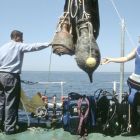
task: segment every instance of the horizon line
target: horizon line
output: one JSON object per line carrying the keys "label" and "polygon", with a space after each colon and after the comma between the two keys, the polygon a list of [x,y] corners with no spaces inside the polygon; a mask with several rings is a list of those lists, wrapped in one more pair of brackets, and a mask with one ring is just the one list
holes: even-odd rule
{"label": "horizon line", "polygon": [[[71,71],[65,70],[61,70],[53,71],[55,70],[50,71],[42,70],[22,70],[21,74],[23,72],[85,72],[83,71]],[[110,73],[108,72],[113,73],[120,73],[120,71],[96,71],[92,73],[98,73],[103,72]],[[126,71],[123,73],[133,73],[130,71]]]}

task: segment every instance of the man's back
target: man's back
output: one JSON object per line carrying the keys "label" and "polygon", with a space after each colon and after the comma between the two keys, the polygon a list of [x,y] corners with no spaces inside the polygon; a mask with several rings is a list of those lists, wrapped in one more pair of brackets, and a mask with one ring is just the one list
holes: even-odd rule
{"label": "man's back", "polygon": [[0,71],[14,73],[20,73],[21,69],[21,67],[23,59],[23,53],[21,51],[21,44],[20,42],[10,41],[11,42],[7,43],[0,47]]}

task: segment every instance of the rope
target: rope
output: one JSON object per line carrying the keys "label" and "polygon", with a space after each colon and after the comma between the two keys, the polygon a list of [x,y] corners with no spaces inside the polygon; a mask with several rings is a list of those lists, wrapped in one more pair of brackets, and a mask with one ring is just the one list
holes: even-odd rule
{"label": "rope", "polygon": [[[89,22],[86,23],[89,31],[90,44],[89,53],[89,57],[93,56],[92,55],[91,52],[92,54],[91,48],[92,50],[91,43],[92,45],[91,41],[92,43],[91,36],[93,32],[92,24],[88,21],[88,19],[90,15],[90,14],[87,13],[85,9],[85,0],[83,0],[82,3],[83,9],[82,20],[86,20],[85,19]],[[83,26],[82,28],[84,28]],[[80,27],[80,29],[81,29],[81,28]]]}
{"label": "rope", "polygon": [[[118,10],[116,4],[115,6],[114,0],[110,0],[110,1],[112,4],[117,14],[120,21],[122,21],[122,18]],[[130,33],[129,33],[127,28],[125,26],[125,30],[129,40],[132,46],[136,46],[133,40],[132,41],[132,37],[130,35]]]}
{"label": "rope", "polygon": [[83,0],[83,12],[82,19],[86,18],[87,20],[90,14],[87,13],[85,9],[85,0]]}
{"label": "rope", "polygon": [[115,4],[113,0],[110,0],[118,16],[121,22],[122,18]]}
{"label": "rope", "polygon": [[111,117],[109,119],[109,113],[110,109],[109,107],[108,114],[108,118],[105,124],[105,128],[113,118],[117,110],[117,107],[115,103],[115,106],[114,111]]}
{"label": "rope", "polygon": [[91,37],[93,32],[92,24],[89,22],[87,22],[89,28],[89,32],[90,44],[90,48],[89,57],[92,57],[92,50],[91,52],[92,49],[92,45],[91,47],[92,41]]}
{"label": "rope", "polygon": [[130,41],[132,46],[136,46],[136,45],[132,39],[130,33],[129,33],[127,28],[125,28],[126,30],[127,35]]}
{"label": "rope", "polygon": [[[70,5],[70,14],[72,18],[75,18],[78,12],[78,4],[77,0],[73,0],[71,0]],[[73,5],[72,7],[73,1],[76,3],[74,3],[76,8],[76,9],[74,14],[71,12],[75,10],[72,9]]]}
{"label": "rope", "polygon": [[[50,59],[49,64],[48,77],[48,83],[50,81],[50,77],[51,69],[52,55],[53,49],[51,49]],[[22,83],[30,85],[39,84],[41,82],[34,82],[25,80],[21,80]]]}
{"label": "rope", "polygon": [[28,123],[28,128],[30,125],[30,119],[27,112],[26,108],[22,99],[20,98],[23,108],[27,117]]}
{"label": "rope", "polygon": [[63,24],[66,18],[68,18],[69,23],[70,25],[70,17],[68,16],[70,13],[70,6],[71,2],[70,4],[71,0],[69,0],[68,4],[68,8],[66,12],[63,12],[62,16],[59,16],[64,18],[61,20],[60,21],[58,24],[57,29],[60,29],[62,24]]}
{"label": "rope", "polygon": [[50,81],[50,77],[51,69],[52,55],[53,49],[51,49],[50,59],[49,64],[48,77],[48,81]]}
{"label": "rope", "polygon": [[39,83],[37,82],[28,81],[24,80],[21,80],[21,82],[25,84],[32,85]]}

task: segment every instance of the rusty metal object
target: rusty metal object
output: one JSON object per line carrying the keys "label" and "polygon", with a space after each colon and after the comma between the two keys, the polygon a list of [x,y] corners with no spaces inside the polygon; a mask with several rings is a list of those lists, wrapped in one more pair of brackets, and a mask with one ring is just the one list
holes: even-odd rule
{"label": "rusty metal object", "polygon": [[60,19],[59,28],[60,26],[60,31],[57,31],[52,42],[53,52],[54,53],[58,55],[62,55],[66,54],[70,55],[74,55],[75,47],[74,49],[73,41],[73,37],[71,33],[70,32],[70,26],[69,22],[67,18],[65,19],[61,18],[63,19]]}

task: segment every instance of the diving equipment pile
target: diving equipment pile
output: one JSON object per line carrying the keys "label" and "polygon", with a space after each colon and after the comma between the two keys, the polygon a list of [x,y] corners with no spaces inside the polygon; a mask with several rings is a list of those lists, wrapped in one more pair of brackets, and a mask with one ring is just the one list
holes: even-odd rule
{"label": "diving equipment pile", "polygon": [[[26,96],[24,92],[22,92],[22,94],[21,98],[24,103],[27,112],[30,112],[32,118],[37,118],[39,124],[40,120],[44,120],[45,124],[46,124],[46,128],[63,128],[65,132],[66,131],[70,132],[73,135],[81,135],[79,136],[83,137],[87,136],[90,133],[96,133],[94,132],[101,133],[111,136],[119,135],[124,132],[126,132],[129,128],[129,119],[130,115],[129,112],[128,97],[129,97],[127,93],[123,94],[121,103],[119,103],[118,98],[118,94],[114,94],[102,89],[98,89],[91,95],[82,95],[78,93],[72,92],[68,93],[68,96],[63,96],[59,101],[56,96],[50,97],[45,96],[39,92],[30,99]],[[137,128],[140,128],[140,115],[138,121],[137,125],[138,124]]]}
{"label": "diving equipment pile", "polygon": [[82,137],[86,136],[90,133],[95,133],[95,132],[99,133],[99,132],[104,134],[106,135],[113,136],[118,135],[122,133],[127,131],[128,117],[128,104],[127,99],[128,95],[123,95],[123,99],[121,103],[119,103],[116,95],[113,95],[105,90],[99,89],[100,90],[95,91],[94,95],[81,95],[77,93],[69,93],[68,98],[68,99],[64,101],[63,108],[63,112],[62,121],[64,130],[70,132],[70,133],[75,135],[79,135]]}

